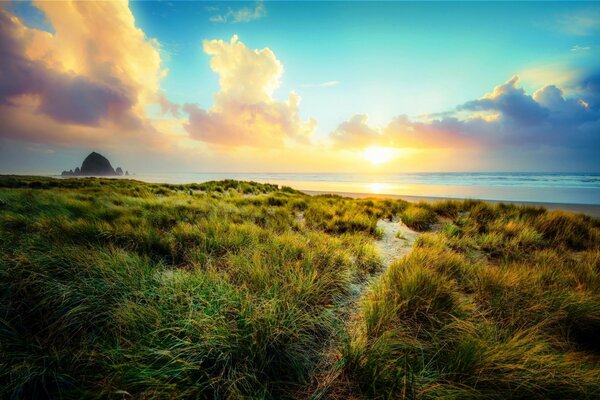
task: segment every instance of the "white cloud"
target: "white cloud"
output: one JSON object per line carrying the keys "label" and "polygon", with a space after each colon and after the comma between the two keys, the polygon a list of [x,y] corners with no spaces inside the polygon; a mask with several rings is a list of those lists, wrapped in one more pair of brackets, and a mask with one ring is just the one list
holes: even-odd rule
{"label": "white cloud", "polygon": [[314,83],[304,84],[301,86],[307,88],[318,87],[331,87],[339,85],[342,82],[335,80],[330,80],[332,81],[327,81],[320,83]]}
{"label": "white cloud", "polygon": [[237,9],[228,8],[228,11],[224,14],[216,14],[209,18],[210,22],[223,23],[231,22],[232,23],[249,22],[265,17],[267,13],[263,0],[258,0],[253,8],[245,7]]}
{"label": "white cloud", "polygon": [[591,50],[591,48],[590,46],[576,45],[571,48],[572,53],[573,52],[583,52]]}

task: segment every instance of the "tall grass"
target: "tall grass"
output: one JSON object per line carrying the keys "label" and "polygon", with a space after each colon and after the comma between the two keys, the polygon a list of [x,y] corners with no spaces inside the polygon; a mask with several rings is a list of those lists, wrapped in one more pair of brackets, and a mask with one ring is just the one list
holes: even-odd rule
{"label": "tall grass", "polygon": [[[335,398],[594,398],[600,396],[600,246],[598,221],[589,217],[534,208],[470,201],[413,204],[391,200],[352,199],[327,195],[313,197],[273,185],[229,180],[187,185],[146,184],[134,181],[86,178],[62,180],[0,176],[0,398],[303,398],[320,395]],[[412,252],[384,269],[373,242],[378,240],[377,220],[398,218],[415,229],[431,231],[420,235]],[[367,287],[356,311],[349,308],[359,283]],[[321,376],[337,377],[319,382]]]}
{"label": "tall grass", "polygon": [[412,228],[418,231],[423,231],[427,230],[437,221],[436,214],[429,206],[423,205],[412,205],[405,209],[401,214],[401,219],[403,223]]}
{"label": "tall grass", "polygon": [[598,223],[589,217],[534,208],[503,205],[492,206],[481,202],[465,201],[434,205],[430,208],[446,221],[438,232],[423,234],[410,254],[392,264],[363,300],[361,313],[340,345],[341,368],[338,380],[328,388],[333,397],[344,397],[352,393],[369,398],[594,398],[600,396],[600,324],[600,271]]}

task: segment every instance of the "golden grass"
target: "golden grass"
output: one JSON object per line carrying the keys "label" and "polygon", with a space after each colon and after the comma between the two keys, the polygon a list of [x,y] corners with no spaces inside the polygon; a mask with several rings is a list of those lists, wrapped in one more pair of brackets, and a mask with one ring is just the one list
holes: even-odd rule
{"label": "golden grass", "polygon": [[[600,223],[591,217],[537,208],[469,201],[410,204],[403,201],[354,199],[326,195],[311,197],[287,188],[249,182],[226,181],[187,185],[148,184],[127,180],[0,177],[0,393],[2,398],[478,398],[597,398],[600,394]],[[416,230],[433,230],[420,235],[411,253],[393,263],[381,276],[382,264],[373,244],[378,237],[377,220],[398,218]],[[370,282],[351,321],[345,321],[357,285]]]}

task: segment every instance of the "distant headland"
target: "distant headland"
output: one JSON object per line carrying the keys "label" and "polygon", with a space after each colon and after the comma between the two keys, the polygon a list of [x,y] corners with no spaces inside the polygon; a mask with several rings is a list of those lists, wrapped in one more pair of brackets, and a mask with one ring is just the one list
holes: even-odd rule
{"label": "distant headland", "polygon": [[129,175],[128,171],[123,172],[120,166],[114,170],[110,162],[107,158],[96,152],[91,152],[84,160],[80,168],[76,166],[75,170],[63,171],[60,176],[118,176]]}

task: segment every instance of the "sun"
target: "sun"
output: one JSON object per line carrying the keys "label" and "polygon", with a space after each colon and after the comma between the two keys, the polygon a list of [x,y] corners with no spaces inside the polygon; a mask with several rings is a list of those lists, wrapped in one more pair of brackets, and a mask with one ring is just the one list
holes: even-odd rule
{"label": "sun", "polygon": [[388,162],[394,158],[395,154],[394,149],[382,147],[369,147],[364,149],[363,154],[364,159],[375,165],[382,164]]}

